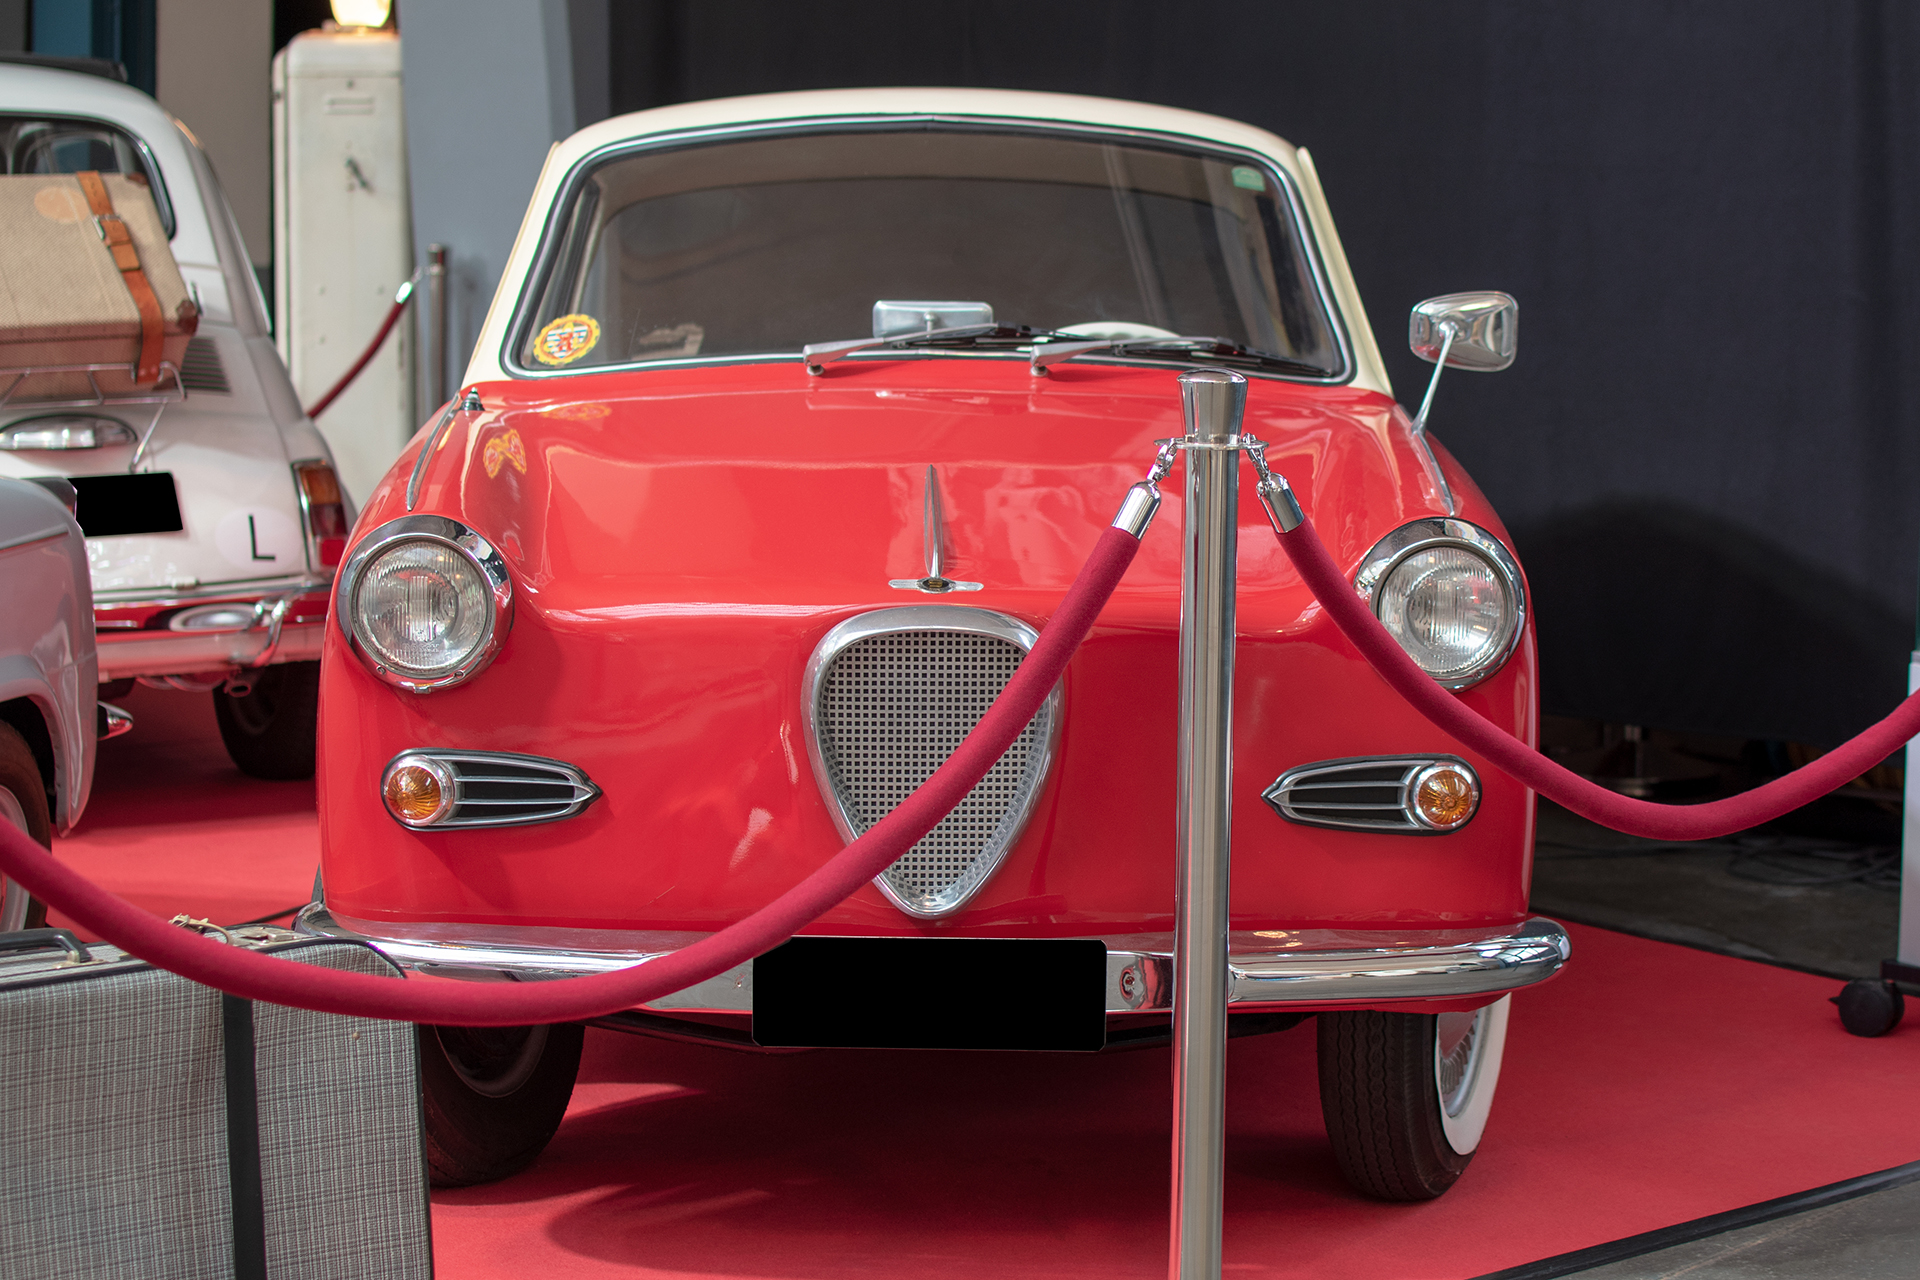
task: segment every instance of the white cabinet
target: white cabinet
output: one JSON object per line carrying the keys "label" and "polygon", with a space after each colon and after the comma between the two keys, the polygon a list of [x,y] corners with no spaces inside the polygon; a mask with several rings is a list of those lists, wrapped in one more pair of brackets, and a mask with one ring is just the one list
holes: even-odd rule
{"label": "white cabinet", "polygon": [[[400,38],[388,31],[311,31],[297,36],[273,63],[276,340],[304,406],[314,405],[363,352],[413,267],[402,104]],[[414,334],[404,317],[378,355],[317,422],[332,448],[341,479],[356,503],[363,501],[419,424],[414,398]]]}

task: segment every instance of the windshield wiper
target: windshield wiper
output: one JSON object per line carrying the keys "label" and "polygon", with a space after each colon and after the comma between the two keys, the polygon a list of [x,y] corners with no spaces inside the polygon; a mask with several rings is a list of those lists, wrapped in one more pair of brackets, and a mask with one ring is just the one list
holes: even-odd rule
{"label": "windshield wiper", "polygon": [[1031,348],[1030,367],[1034,376],[1046,376],[1049,367],[1095,351],[1130,356],[1201,359],[1312,376],[1326,376],[1326,370],[1307,363],[1248,348],[1217,336],[1182,336],[1086,339],[1066,332],[1034,329],[1024,325],[985,324],[942,328],[807,345],[801,349],[810,374],[821,375],[828,364],[862,351],[935,347]]}
{"label": "windshield wiper", "polygon": [[1032,372],[1037,376],[1045,376],[1049,367],[1095,351],[1102,351],[1125,356],[1140,354],[1151,357],[1162,353],[1284,371],[1312,376],[1326,376],[1327,370],[1303,362],[1251,349],[1219,337],[1207,336],[1172,336],[1159,338],[1126,338],[1035,343],[1031,359]]}
{"label": "windshield wiper", "polygon": [[1020,347],[1037,344],[1046,338],[1067,336],[1024,326],[985,324],[914,331],[884,336],[805,345],[801,350],[810,374],[822,375],[825,365],[862,351],[886,348],[936,347],[959,346]]}

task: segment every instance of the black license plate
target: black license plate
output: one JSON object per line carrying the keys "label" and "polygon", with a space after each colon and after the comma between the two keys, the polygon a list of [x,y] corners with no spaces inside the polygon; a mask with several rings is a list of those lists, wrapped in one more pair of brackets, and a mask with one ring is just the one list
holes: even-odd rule
{"label": "black license plate", "polygon": [[753,961],[752,1037],[761,1046],[1091,1051],[1105,1044],[1106,946],[1099,939],[795,938]]}
{"label": "black license plate", "polygon": [[184,527],[174,479],[170,472],[69,477],[77,496],[76,518],[87,538],[183,531]]}

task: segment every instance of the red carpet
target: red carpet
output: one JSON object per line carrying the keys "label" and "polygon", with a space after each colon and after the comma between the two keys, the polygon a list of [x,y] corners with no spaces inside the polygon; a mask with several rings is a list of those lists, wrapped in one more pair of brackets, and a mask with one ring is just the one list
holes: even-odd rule
{"label": "red carpet", "polygon": [[[1165,1275],[1169,1085],[1166,1049],[1097,1056],[826,1051],[768,1058],[594,1031],[573,1108],[557,1140],[531,1171],[498,1185],[435,1196],[437,1274],[450,1280],[539,1277],[1157,1277]],[[1373,1204],[1347,1192],[1333,1165],[1316,1108],[1311,1027],[1231,1044],[1226,1256],[1229,1275],[1340,1278],[1463,1278],[1920,1159],[1920,1018],[1873,1042],[1846,1036],[1827,1002],[1834,981],[1591,929],[1577,929],[1575,962],[1561,980],[1517,998],[1505,1074],[1480,1156],[1443,1200],[1415,1207]],[[190,911],[231,922],[303,900],[316,858],[311,785],[253,783],[232,770],[219,746],[206,696],[138,692],[129,700],[141,721],[134,734],[103,746],[100,784],[80,833],[56,844],[60,854],[155,912]]]}
{"label": "red carpet", "polygon": [[[220,742],[210,695],[136,689],[119,702],[136,717],[133,732],[99,746],[95,782],[87,808],[73,835],[55,838],[55,853],[113,891],[165,918],[182,912],[225,924],[255,919],[308,901],[319,857],[313,782],[275,783],[246,778],[231,764]],[[54,912],[51,924],[69,925]]]}
{"label": "red carpet", "polygon": [[[436,1255],[444,1277],[601,1276],[801,1277],[888,1276],[1157,1277],[1165,1274],[1169,1072],[1166,1049],[1097,1057],[823,1051],[790,1057],[762,1057],[594,1031],[573,1109],[558,1139],[532,1171],[497,1186],[436,1195]],[[1311,1027],[1231,1044],[1226,1269],[1233,1276],[1469,1277],[1920,1158],[1920,1110],[1908,1104],[1920,1067],[1920,1026],[1905,1025],[1878,1042],[1846,1036],[1825,999],[1837,985],[1824,979],[1591,929],[1577,930],[1575,966],[1549,987],[1517,997],[1506,1069],[1482,1151],[1457,1188],[1428,1206],[1375,1205],[1348,1192],[1333,1165],[1316,1107]]]}

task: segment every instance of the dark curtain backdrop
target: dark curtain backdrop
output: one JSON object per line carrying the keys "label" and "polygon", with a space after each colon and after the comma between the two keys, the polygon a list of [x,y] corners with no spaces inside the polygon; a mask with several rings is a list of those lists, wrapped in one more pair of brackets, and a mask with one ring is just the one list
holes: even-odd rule
{"label": "dark curtain backdrop", "polygon": [[612,0],[611,85],[615,112],[699,98],[803,88],[927,84],[1054,90],[1153,101],[1251,121],[1313,151],[1400,400],[1417,402],[1428,368],[1405,350],[1406,308],[1425,296],[1468,288],[1504,288],[1522,301],[1520,360],[1499,377],[1450,372],[1435,403],[1434,429],[1503,512],[1533,582],[1548,711],[1659,727],[1832,744],[1885,712],[1902,692],[1913,635],[1920,514],[1920,205],[1920,4],[1829,0],[1706,0],[1542,5],[1534,1],[1024,4],[772,3]]}

